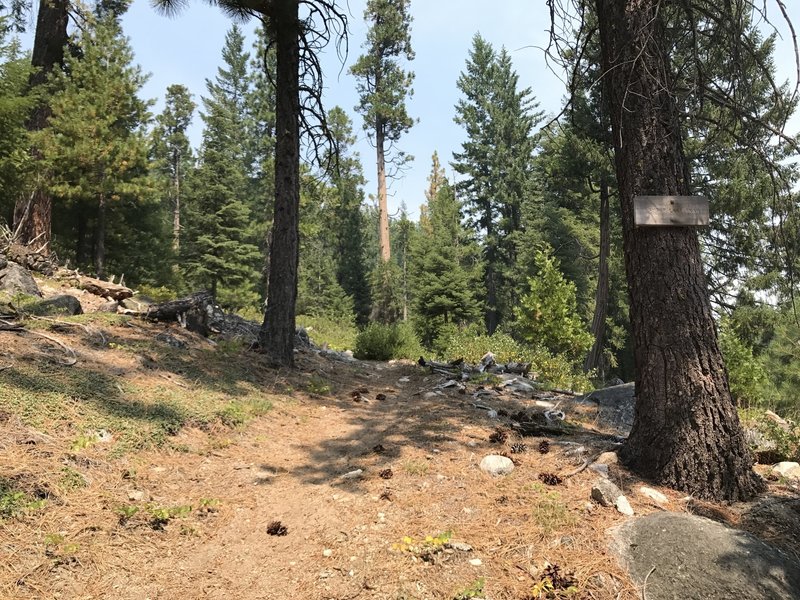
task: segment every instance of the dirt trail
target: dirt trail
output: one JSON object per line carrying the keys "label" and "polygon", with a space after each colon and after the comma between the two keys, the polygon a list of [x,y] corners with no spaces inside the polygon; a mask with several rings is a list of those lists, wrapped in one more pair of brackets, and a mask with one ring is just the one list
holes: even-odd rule
{"label": "dirt trail", "polygon": [[[0,476],[49,501],[46,506],[0,522],[0,598],[121,599],[429,599],[478,598],[527,600],[546,576],[548,565],[557,565],[574,585],[571,591],[545,592],[537,597],[633,600],[641,595],[607,550],[607,529],[626,517],[588,502],[591,485],[600,476],[588,468],[552,487],[541,482],[538,475],[574,472],[584,459],[610,447],[609,438],[590,430],[600,417],[562,397],[560,408],[591,425],[563,438],[550,438],[548,453],[538,452],[542,438],[518,438],[503,415],[537,407],[536,395],[494,391],[479,401],[472,396],[482,383],[469,383],[466,390],[436,388],[444,379],[412,364],[341,362],[307,349],[298,355],[298,369],[287,373],[268,369],[257,354],[215,347],[180,330],[125,323],[108,327],[101,341],[95,330],[60,329],[58,336],[78,349],[79,364],[68,369],[51,364],[52,347],[32,345],[24,338],[6,336],[3,356],[10,368],[0,373],[0,394],[17,413],[0,411]],[[100,444],[83,447],[80,422],[93,410],[112,422],[148,425],[174,416],[176,399],[216,410],[238,396],[242,403],[253,386],[267,391],[273,409],[234,429],[213,421],[202,428],[184,427],[157,449],[114,452]],[[626,493],[637,515],[664,509],[636,491],[640,482],[615,464],[609,476]],[[508,476],[495,479],[477,467],[484,455],[499,453],[513,457],[517,468]],[[37,420],[30,411],[61,415],[45,435],[26,424]],[[670,499],[668,510],[686,510],[678,492],[662,490]],[[722,508],[714,518],[736,522],[736,510]],[[277,520],[287,528],[286,535],[269,535],[268,528]],[[499,426],[510,434],[503,443],[489,440]],[[502,415],[495,421],[475,404],[490,405]],[[49,377],[61,382],[40,388]],[[360,468],[360,477],[342,477]],[[765,529],[756,521],[749,529]]]}

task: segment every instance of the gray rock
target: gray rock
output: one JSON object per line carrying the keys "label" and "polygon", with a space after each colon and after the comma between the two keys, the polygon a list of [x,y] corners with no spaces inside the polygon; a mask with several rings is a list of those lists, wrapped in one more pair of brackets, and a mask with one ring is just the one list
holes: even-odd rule
{"label": "gray rock", "polygon": [[76,297],[69,295],[59,295],[48,299],[37,302],[29,308],[33,314],[40,315],[65,315],[69,316],[83,314],[83,310],[80,302]]}
{"label": "gray rock", "polygon": [[124,308],[130,310],[138,312],[145,312],[149,306],[153,303],[148,299],[142,296],[135,296],[137,297],[123,299],[119,304]]}
{"label": "gray rock", "polygon": [[466,552],[470,552],[473,550],[472,546],[463,542],[459,542],[448,542],[446,545],[447,547],[457,551]]}
{"label": "gray rock", "polygon": [[772,473],[780,477],[784,477],[790,479],[800,479],[800,465],[796,462],[780,462],[772,468]]}
{"label": "gray rock", "polygon": [[617,511],[624,515],[629,516],[633,516],[634,512],[629,502],[625,496],[623,494],[617,498],[615,503],[615,507]]}
{"label": "gray rock", "polygon": [[488,455],[483,458],[480,464],[480,470],[493,476],[501,476],[510,474],[514,469],[514,465],[511,459],[498,455]]}
{"label": "gray rock", "polygon": [[29,271],[16,263],[9,261],[0,271],[0,291],[15,294],[21,293],[33,296],[37,296],[41,297],[41,293],[34,279]]}
{"label": "gray rock", "polygon": [[635,384],[631,382],[621,385],[613,386],[602,389],[595,390],[579,398],[579,400],[596,402],[598,406],[598,414],[602,423],[611,426],[622,435],[627,435],[633,423],[635,402]]}
{"label": "gray rock", "polygon": [[128,500],[133,501],[139,502],[140,501],[145,501],[149,499],[149,495],[145,491],[139,490],[132,490],[128,492]]}
{"label": "gray rock", "polygon": [[604,452],[598,456],[595,462],[600,464],[613,465],[618,464],[618,457],[617,453],[612,451],[607,451],[609,452]]}
{"label": "gray rock", "polygon": [[1,270],[5,269],[8,263],[7,259],[4,255],[0,255],[0,270]]}
{"label": "gray rock", "polygon": [[111,301],[102,304],[97,307],[96,311],[106,313],[116,313],[119,305],[118,301]]}
{"label": "gray rock", "polygon": [[588,468],[593,471],[594,471],[607,478],[609,475],[609,465],[605,464],[595,462],[595,463],[590,464]]}
{"label": "gray rock", "polygon": [[643,495],[653,500],[659,504],[668,504],[669,502],[668,498],[660,492],[651,488],[644,486],[639,487],[639,492]]}
{"label": "gray rock", "polygon": [[591,497],[603,506],[608,507],[615,506],[616,501],[622,494],[621,490],[613,483],[607,479],[599,479],[593,486],[591,492]]}
{"label": "gray rock", "polygon": [[613,530],[611,546],[638,586],[647,586],[641,595],[649,600],[728,600],[732,598],[757,598],[761,600],[787,600],[800,598],[800,564],[775,548],[749,534],[698,516],[668,512],[659,512],[627,521]]}

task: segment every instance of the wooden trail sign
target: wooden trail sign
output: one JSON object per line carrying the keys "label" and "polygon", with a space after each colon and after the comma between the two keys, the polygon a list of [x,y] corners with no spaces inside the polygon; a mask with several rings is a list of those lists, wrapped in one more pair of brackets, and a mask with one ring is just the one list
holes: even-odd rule
{"label": "wooden trail sign", "polygon": [[635,196],[634,201],[634,221],[636,226],[703,226],[709,224],[709,204],[708,199],[702,196]]}

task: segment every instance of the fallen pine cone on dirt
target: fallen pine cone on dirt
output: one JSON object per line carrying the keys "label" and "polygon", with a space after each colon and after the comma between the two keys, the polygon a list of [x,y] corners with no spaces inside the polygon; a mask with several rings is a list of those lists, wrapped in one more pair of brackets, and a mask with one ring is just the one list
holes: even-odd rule
{"label": "fallen pine cone on dirt", "polygon": [[393,472],[390,468],[386,468],[388,469],[383,470],[379,473],[380,477],[384,479],[391,479],[393,476]]}
{"label": "fallen pine cone on dirt", "polygon": [[502,444],[506,442],[508,438],[508,433],[502,429],[498,428],[495,432],[490,435],[489,440],[490,442],[495,443]]}
{"label": "fallen pine cone on dirt", "polygon": [[272,521],[267,528],[267,532],[269,535],[280,536],[284,536],[288,534],[288,528],[279,521]]}
{"label": "fallen pine cone on dirt", "polygon": [[518,443],[513,444],[510,449],[512,453],[522,453],[526,451],[527,451],[527,446],[526,444],[522,442],[518,442]]}
{"label": "fallen pine cone on dirt", "polygon": [[538,479],[547,485],[555,486],[562,483],[562,479],[555,474],[551,473],[541,473],[538,475]]}
{"label": "fallen pine cone on dirt", "polygon": [[540,442],[539,447],[539,451],[541,454],[545,454],[549,453],[550,449],[550,445],[549,441],[545,440],[544,440]]}

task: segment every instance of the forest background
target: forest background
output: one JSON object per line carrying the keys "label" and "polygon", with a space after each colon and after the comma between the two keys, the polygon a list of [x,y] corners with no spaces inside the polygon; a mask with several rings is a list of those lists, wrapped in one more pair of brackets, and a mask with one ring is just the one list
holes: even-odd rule
{"label": "forest background", "polygon": [[[422,11],[409,25],[413,52],[396,58],[406,73],[418,71],[406,109],[412,121],[396,142],[397,176],[390,208],[391,261],[380,261],[372,150],[358,110],[357,80],[347,71],[359,58],[366,33],[361,4],[351,6],[353,30],[345,66],[332,51],[325,58],[330,126],[341,152],[340,170],[331,176],[308,167],[302,183],[299,319],[318,341],[372,358],[435,356],[473,360],[489,349],[505,360],[531,361],[542,378],[564,387],[587,388],[591,379],[633,378],[625,279],[607,131],[591,74],[581,84],[577,99],[554,124],[567,90],[544,65],[547,15],[518,2],[502,13],[504,30],[490,40],[472,31],[492,24],[482,17],[480,27],[456,21],[442,3],[418,3]],[[9,19],[2,44],[0,183],[0,216],[10,225],[15,198],[38,178],[45,178],[54,196],[53,250],[72,265],[103,277],[115,274],[154,299],[168,299],[201,288],[210,289],[225,308],[258,320],[265,295],[266,247],[270,229],[274,142],[274,92],[263,67],[272,65],[263,30],[233,26],[215,49],[208,21],[226,18],[213,9],[192,5],[189,14],[202,23],[169,22],[142,4],[106,3],[82,8],[63,71],[52,78],[47,93],[53,112],[51,127],[28,137],[23,117],[38,100],[25,92],[30,63]],[[686,96],[685,137],[697,191],[712,198],[712,226],[702,232],[704,255],[734,395],[743,406],[768,406],[796,412],[800,377],[800,331],[797,302],[800,241],[795,148],[754,127],[746,146],[713,125],[732,116],[708,113]],[[795,87],[781,83],[794,70],[790,48],[755,23],[745,23],[743,33],[760,51],[762,63],[747,65],[753,85],[749,102],[766,121],[790,132],[797,130]],[[750,146],[765,147],[782,166],[783,189],[773,194],[774,172],[750,154]],[[436,36],[448,42],[436,55],[435,71],[422,56],[423,40]],[[138,24],[147,23],[149,42],[134,56]],[[732,66],[708,49],[721,81]],[[149,51],[156,55],[149,84],[141,66]],[[601,262],[604,223],[608,241],[605,283]],[[46,160],[30,163],[29,145],[39,147]],[[176,55],[185,55],[192,68],[169,66]],[[533,21],[542,24],[538,33],[525,32]],[[481,13],[462,8],[456,18]],[[672,52],[685,51],[676,35]],[[194,52],[184,34],[203,48]],[[157,42],[172,37],[171,50]]]}

